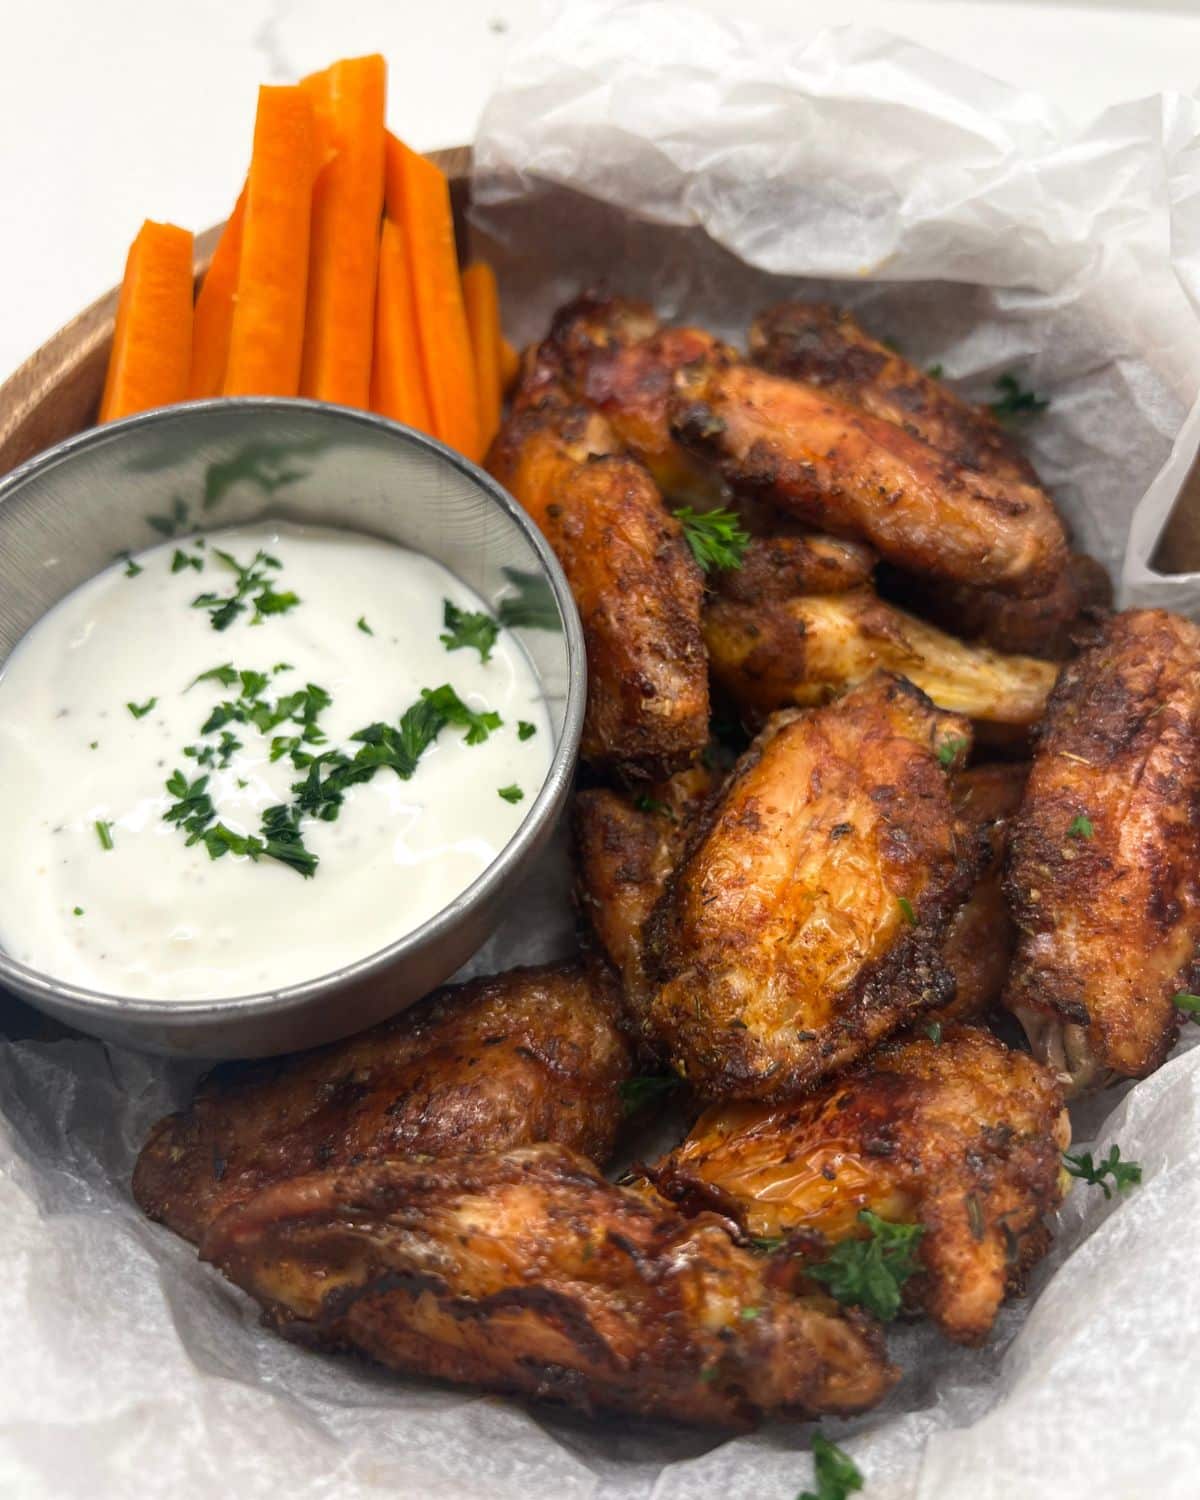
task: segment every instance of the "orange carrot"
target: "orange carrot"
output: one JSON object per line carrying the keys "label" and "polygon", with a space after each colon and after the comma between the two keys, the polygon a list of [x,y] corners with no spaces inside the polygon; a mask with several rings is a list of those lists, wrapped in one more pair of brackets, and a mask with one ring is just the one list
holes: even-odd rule
{"label": "orange carrot", "polygon": [[403,229],[389,219],[384,219],[380,243],[374,352],[371,391],[371,409],[392,419],[431,433],[432,423],[417,335],[411,273]]}
{"label": "orange carrot", "polygon": [[441,171],[389,134],[387,139],[385,188],[388,215],[404,228],[408,246],[420,349],[435,435],[473,460],[482,457],[479,412],[472,353],[458,268],[448,182]]}
{"label": "orange carrot", "polygon": [[245,219],[224,389],[226,395],[296,395],[299,389],[307,279],[314,155],[312,105],[300,87],[264,86],[260,87],[252,157],[246,192]]}
{"label": "orange carrot", "polygon": [[195,400],[221,394],[225,378],[236,293],[246,199],[246,191],[244,187],[218,241],[195,304],[191,365],[187,394]]}
{"label": "orange carrot", "polygon": [[481,443],[485,449],[499,429],[501,410],[500,368],[501,339],[498,294],[495,275],[490,265],[481,261],[470,265],[462,272],[462,288],[473,353],[481,428]]}
{"label": "orange carrot", "polygon": [[385,64],[379,55],[341,61],[301,83],[314,106],[318,141],[327,144],[332,153],[314,183],[311,248],[300,391],[304,396],[356,406],[368,405],[383,192]]}
{"label": "orange carrot", "polygon": [[184,400],[187,396],[192,336],[193,234],[173,225],[146,221],[130,248],[119,299],[114,338],[98,418],[102,423],[153,407]]}
{"label": "orange carrot", "polygon": [[499,380],[502,394],[506,394],[515,382],[520,371],[520,358],[518,351],[501,335],[499,353]]}

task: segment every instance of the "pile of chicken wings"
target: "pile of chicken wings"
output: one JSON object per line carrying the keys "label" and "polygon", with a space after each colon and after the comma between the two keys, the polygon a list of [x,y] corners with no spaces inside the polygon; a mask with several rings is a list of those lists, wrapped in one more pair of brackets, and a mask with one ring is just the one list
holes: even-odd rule
{"label": "pile of chicken wings", "polygon": [[[489,467],[532,516],[560,558],[584,623],[590,686],[573,820],[581,951],[573,961],[451,987],[363,1036],[284,1060],[217,1069],[185,1112],[159,1122],[137,1161],[134,1197],[258,1300],[279,1332],[329,1350],[354,1350],[393,1368],[574,1405],[738,1428],[772,1413],[855,1413],[881,1400],[899,1375],[886,1355],[881,1315],[926,1316],[956,1342],[977,1343],[1048,1244],[1069,1136],[1066,1097],[1158,1068],[1174,1044],[1200,941],[1200,629],[1183,618],[1147,609],[1113,615],[1104,569],[1073,551],[1051,499],[1003,427],[829,307],[797,303],[769,309],[751,326],[747,358],[699,328],[664,327],[646,306],[587,294],[559,312],[545,341],[529,350]],[[664,1157],[642,1160],[636,1132],[669,1094],[692,1127]],[[683,521],[720,509],[740,543],[705,572]],[[615,1182],[603,1174],[618,1154],[636,1163]]]}

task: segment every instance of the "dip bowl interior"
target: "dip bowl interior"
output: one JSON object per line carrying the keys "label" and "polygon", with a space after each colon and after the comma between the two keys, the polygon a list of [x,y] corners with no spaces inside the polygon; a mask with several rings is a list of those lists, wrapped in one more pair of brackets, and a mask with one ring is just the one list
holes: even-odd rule
{"label": "dip bowl interior", "polygon": [[[320,1043],[360,1030],[404,1008],[453,974],[489,936],[512,897],[515,884],[552,835],[568,793],[582,726],[587,671],[578,616],[561,570],[531,520],[488,475],[434,440],[371,414],[314,402],[250,398],[202,402],[155,411],[83,432],[0,479],[0,663],[51,607],[126,551],[136,552],[170,537],[268,520],[341,528],[398,544],[436,559],[468,585],[496,612],[501,605],[542,686],[554,738],[551,769],[515,835],[477,880],[431,919],[386,947],[330,974],[261,994],[208,1000],[130,999],[73,986],[14,960],[0,949],[0,983],[67,1025],[125,1045],[172,1055],[212,1058],[264,1056]],[[7,848],[4,858],[21,859],[21,849]]]}

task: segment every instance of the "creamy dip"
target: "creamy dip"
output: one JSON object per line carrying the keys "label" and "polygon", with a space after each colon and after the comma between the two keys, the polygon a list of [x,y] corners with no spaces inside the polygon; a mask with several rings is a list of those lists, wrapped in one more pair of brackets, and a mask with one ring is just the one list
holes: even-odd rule
{"label": "creamy dip", "polygon": [[438,912],[484,871],[517,829],[545,779],[554,746],[538,679],[520,646],[461,581],[428,557],[351,533],[263,524],[169,542],[118,563],[65,598],[30,631],[0,672],[0,817],[6,851],[0,872],[0,943],[10,955],[57,978],[108,993],[165,1000],[242,995],[317,977],[386,946]]}

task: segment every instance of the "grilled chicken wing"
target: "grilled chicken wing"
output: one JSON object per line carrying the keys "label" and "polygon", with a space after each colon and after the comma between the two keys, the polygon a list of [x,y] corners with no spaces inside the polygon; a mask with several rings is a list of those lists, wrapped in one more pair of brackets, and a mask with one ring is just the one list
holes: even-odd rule
{"label": "grilled chicken wing", "polygon": [[939,750],[950,766],[960,764],[971,737],[967,721],[940,712],[912,685],[880,673],[836,703],[810,712],[776,715],[740,762],[711,812],[700,825],[646,928],[647,968],[654,987],[644,1024],[651,1038],[668,1052],[674,1065],[703,1095],[786,1098],[863,1055],[882,1037],[948,997],[949,977],[938,956],[947,923],[971,879],[967,842],[959,834]]}
{"label": "grilled chicken wing", "polygon": [[861,1068],[788,1105],[719,1104],[703,1115],[682,1145],[650,1176],[666,1195],[729,1213],[753,1236],[788,1237],[799,1230],[810,1261],[823,1259],[829,1246],[866,1233],[858,1214],[867,1208],[887,1221],[923,1225],[918,1254],[923,1272],[905,1289],[951,1339],[970,1344],[986,1337],[1005,1294],[1046,1250],[1050,1238],[1042,1218],[1061,1201],[1061,1153],[1070,1143],[1070,1128],[1060,1091],[1051,1073],[1023,1053],[1011,1051],[983,1030],[952,1025],[937,1044],[920,1036],[883,1045]]}
{"label": "grilled chicken wing", "polygon": [[269,1320],[291,1336],[364,1353],[392,1368],[570,1404],[585,1410],[607,1410],[721,1426],[744,1426],[770,1411],[855,1412],[877,1403],[893,1381],[876,1327],[824,1298],[797,1297],[774,1286],[768,1263],[734,1244],[722,1222],[711,1215],[688,1222],[666,1204],[606,1182],[590,1163],[559,1146],[535,1146],[500,1154],[436,1161],[378,1161],[277,1184],[224,1214],[209,1230],[200,1253],[266,1306]]}
{"label": "grilled chicken wing", "polygon": [[619,1028],[617,995],[604,976],[567,964],[515,971],[443,990],[394,1019],[346,1041],[284,1059],[219,1068],[202,1084],[189,1110],[158,1122],[138,1159],[133,1176],[133,1195],[144,1212],[195,1242],[219,1212],[273,1182],[317,1170],[390,1154],[437,1156],[454,1152],[496,1150],[536,1141],[558,1141],[602,1160],[610,1153],[621,1119],[620,1084],[630,1075],[630,1053]]}
{"label": "grilled chicken wing", "polygon": [[1022,484],[1038,484],[1036,473],[991,412],[962,400],[945,385],[866,333],[849,313],[826,304],[794,303],[780,304],[761,313],[750,328],[749,349],[754,362],[770,372],[822,388],[838,400],[896,424],[915,437],[952,457],[958,465]]}
{"label": "grilled chicken wing", "polygon": [[607,960],[621,976],[627,1006],[636,1013],[644,1012],[646,993],[642,930],[676,863],[692,824],[713,789],[714,776],[699,764],[653,787],[649,796],[637,798],[608,788],[588,788],[576,794],[573,821],[577,870],[576,895],[582,913]]}
{"label": "grilled chicken wing", "polygon": [[1004,656],[981,646],[969,646],[880,600],[869,586],[825,595],[803,595],[748,604],[728,596],[723,585],[722,595],[707,601],[703,623],[713,680],[752,718],[789,705],[816,705],[881,668],[906,676],[943,708],[968,715],[981,723],[1025,731],[1041,717],[1058,668],[1030,657]]}
{"label": "grilled chicken wing", "polygon": [[955,981],[954,998],[929,1014],[928,1020],[968,1020],[982,1015],[1000,999],[1008,974],[1017,935],[1002,887],[1010,824],[1020,804],[1029,766],[1019,763],[999,763],[977,766],[953,777],[951,787],[954,804],[969,838],[982,848],[982,864],[970,893],[951,919],[942,955]]}
{"label": "grilled chicken wing", "polygon": [[534,518],[561,561],[581,616],[587,649],[589,686],[581,753],[591,761],[610,765],[629,775],[660,775],[689,763],[708,740],[708,670],[699,621],[704,582],[677,520],[668,513],[649,474],[638,461],[614,452],[615,439],[602,417],[563,402],[544,388],[540,400],[517,411],[502,429],[489,457],[489,468]]}
{"label": "grilled chicken wing", "polygon": [[1180,1016],[1172,997],[1200,977],[1197,961],[1200,927],[1200,628],[1186,620],[1154,609],[1116,615],[1097,644],[1065,668],[1051,701],[1021,808],[1012,826],[1008,892],[1020,935],[1005,1004],[1021,1019],[1037,1055],[1057,1066],[1077,1090],[1111,1076],[1142,1077],[1163,1063],[1176,1037]]}
{"label": "grilled chicken wing", "polygon": [[1043,593],[1061,573],[1067,553],[1062,527],[1046,494],[1035,485],[968,469],[895,424],[839,401],[815,387],[772,375],[719,354],[681,369],[670,409],[672,434],[693,451],[715,463],[735,490],[748,489],[821,531],[861,538],[892,563],[914,573],[1025,595]]}
{"label": "grilled chicken wing", "polygon": [[1031,656],[1048,661],[1068,661],[1095,638],[1112,605],[1112,583],[1104,567],[1094,559],[1074,552],[1048,592],[1037,597],[1016,599],[995,591],[950,584],[931,587],[928,580],[913,578],[889,569],[880,574],[879,587],[884,596],[965,640],[980,642],[1000,652]]}

